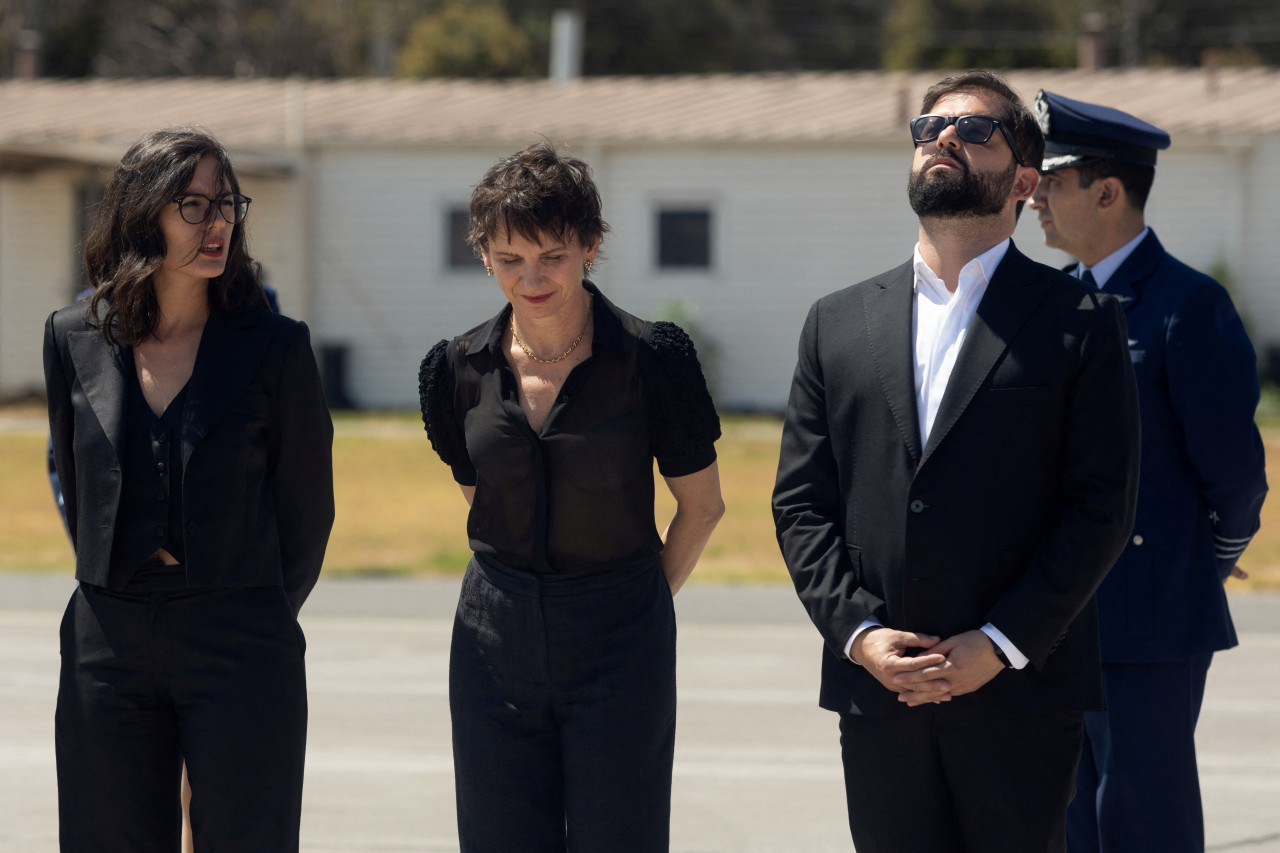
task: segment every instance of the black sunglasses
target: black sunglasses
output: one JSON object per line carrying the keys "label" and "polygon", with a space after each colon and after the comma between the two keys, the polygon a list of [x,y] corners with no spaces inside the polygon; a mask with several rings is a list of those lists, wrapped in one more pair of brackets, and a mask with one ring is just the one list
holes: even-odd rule
{"label": "black sunglasses", "polygon": [[957,134],[962,141],[972,144],[986,144],[997,129],[1002,133],[1019,165],[1026,165],[1010,133],[1003,122],[993,117],[982,115],[947,116],[931,114],[914,117],[909,123],[913,141],[917,145],[935,140],[948,126],[955,125]]}
{"label": "black sunglasses", "polygon": [[173,198],[184,221],[194,225],[203,224],[209,220],[215,207],[225,221],[233,225],[242,223],[247,215],[248,206],[253,199],[237,194],[223,194],[213,200],[201,194],[187,194]]}

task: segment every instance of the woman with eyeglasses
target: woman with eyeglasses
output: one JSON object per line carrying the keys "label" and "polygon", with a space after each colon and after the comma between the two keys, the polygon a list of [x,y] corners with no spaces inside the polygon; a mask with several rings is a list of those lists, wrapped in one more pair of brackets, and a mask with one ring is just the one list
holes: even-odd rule
{"label": "woman with eyeglasses", "polygon": [[184,758],[192,787],[191,818],[196,850],[297,851],[307,713],[303,637],[295,617],[318,576],[333,518],[331,423],[305,325],[270,312],[246,245],[243,223],[249,206],[222,145],[202,130],[175,128],[150,133],[129,149],[109,181],[83,251],[93,297],[52,314],[45,329],[44,359],[53,451],[80,580],[61,625],[61,672],[55,722],[61,850],[175,853],[181,832],[180,779]]}
{"label": "woman with eyeglasses", "polygon": [[[427,435],[469,502],[468,534],[474,554],[464,576],[451,645],[449,685],[459,833],[463,853],[503,851],[650,853],[667,850],[676,705],[674,595],[686,580],[723,511],[714,446],[720,427],[692,342],[675,324],[645,322],[618,308],[586,276],[593,268],[605,230],[599,195],[586,163],[539,143],[497,162],[472,191],[469,239],[507,300],[491,320],[431,349],[421,364],[419,389]],[[678,506],[661,536],[654,524],[654,460]]]}

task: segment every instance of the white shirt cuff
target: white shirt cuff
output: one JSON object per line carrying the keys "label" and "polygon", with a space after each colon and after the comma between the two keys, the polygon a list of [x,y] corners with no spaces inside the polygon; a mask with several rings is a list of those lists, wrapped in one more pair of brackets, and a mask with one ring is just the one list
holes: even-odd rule
{"label": "white shirt cuff", "polygon": [[991,623],[987,623],[980,628],[1004,653],[1013,669],[1021,670],[1027,666],[1030,661],[1017,648],[1002,632]]}
{"label": "white shirt cuff", "polygon": [[868,629],[875,627],[883,627],[882,623],[873,617],[867,617],[855,630],[850,636],[844,647],[844,656],[853,663],[858,663],[851,658],[851,649],[854,642],[858,636]]}

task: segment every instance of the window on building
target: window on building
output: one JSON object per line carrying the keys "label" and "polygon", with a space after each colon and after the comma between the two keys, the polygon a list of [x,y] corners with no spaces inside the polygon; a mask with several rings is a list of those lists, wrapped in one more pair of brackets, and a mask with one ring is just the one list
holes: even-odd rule
{"label": "window on building", "polygon": [[709,269],[712,264],[712,214],[708,209],[659,209],[657,216],[657,232],[658,238],[657,253],[658,267],[662,269]]}
{"label": "window on building", "polygon": [[466,239],[469,225],[469,213],[466,207],[454,207],[447,212],[447,255],[449,269],[458,271],[483,270],[483,263],[475,254]]}

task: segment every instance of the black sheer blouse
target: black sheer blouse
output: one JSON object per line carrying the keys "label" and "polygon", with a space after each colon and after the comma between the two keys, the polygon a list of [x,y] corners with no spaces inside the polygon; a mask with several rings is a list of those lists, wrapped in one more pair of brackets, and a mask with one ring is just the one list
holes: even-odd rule
{"label": "black sheer blouse", "polygon": [[570,372],[539,434],[532,431],[519,404],[517,381],[502,352],[502,337],[510,316],[510,305],[486,323],[457,338],[436,344],[422,361],[418,383],[424,423],[432,445],[459,484],[476,487],[467,525],[471,548],[510,567],[538,572],[581,573],[604,571],[653,558],[662,548],[654,519],[653,459],[664,477],[678,477],[701,471],[713,463],[720,425],[691,340],[673,323],[643,321],[616,308],[589,282],[584,285],[594,294],[592,355]]}

